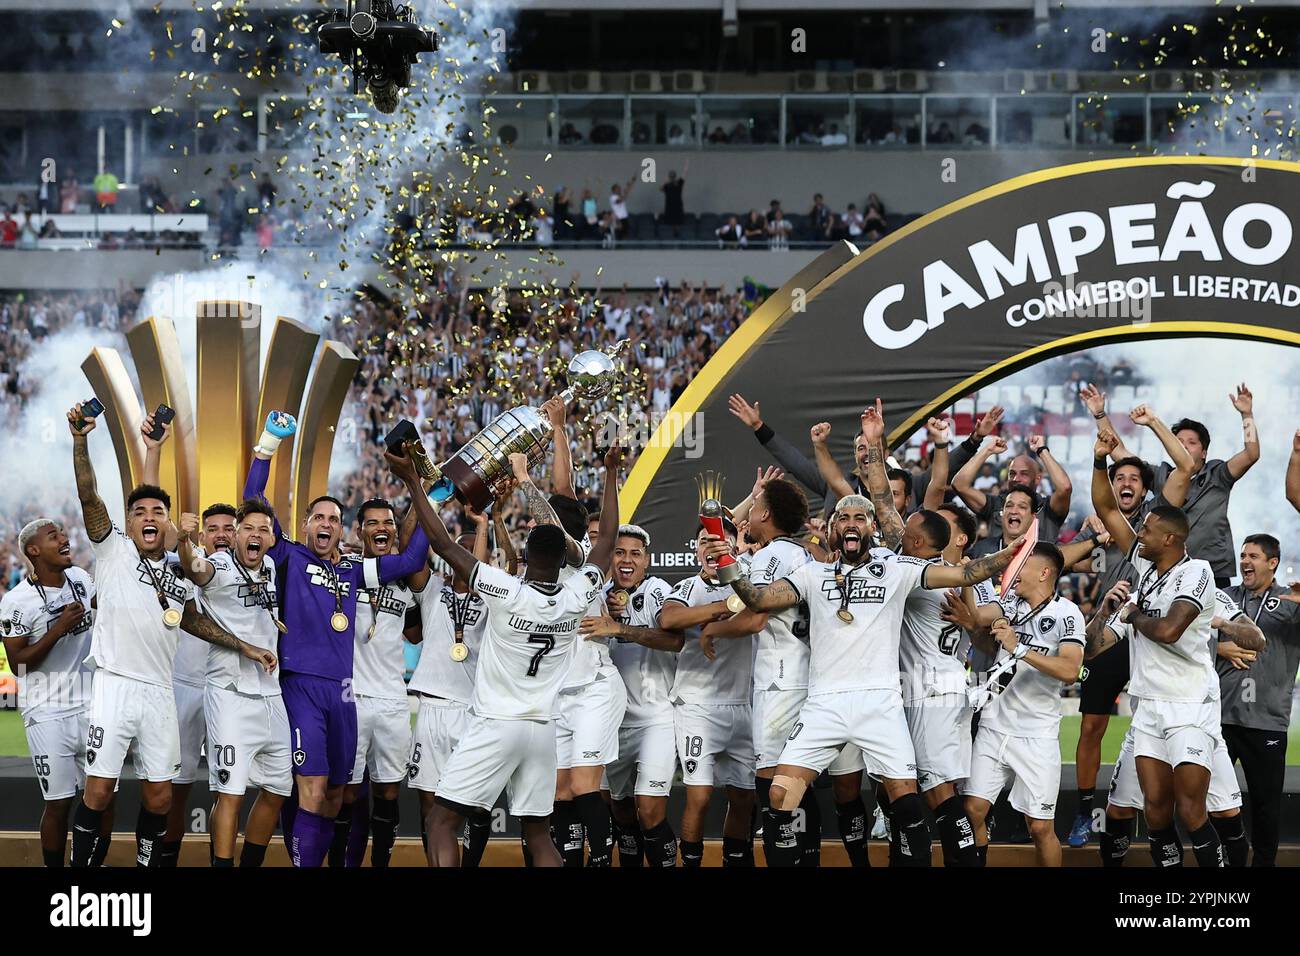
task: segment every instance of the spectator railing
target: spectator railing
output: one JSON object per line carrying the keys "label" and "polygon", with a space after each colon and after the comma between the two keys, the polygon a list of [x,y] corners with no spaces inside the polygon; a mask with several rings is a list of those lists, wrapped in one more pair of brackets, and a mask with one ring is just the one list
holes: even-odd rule
{"label": "spectator railing", "polygon": [[156,245],[170,234],[177,235],[185,244],[197,244],[203,241],[209,229],[209,217],[204,214],[52,214],[31,216],[33,224],[39,231],[50,221],[58,231],[58,236],[38,239],[36,248],[44,250],[81,250],[108,235],[121,239],[132,233],[146,245]]}

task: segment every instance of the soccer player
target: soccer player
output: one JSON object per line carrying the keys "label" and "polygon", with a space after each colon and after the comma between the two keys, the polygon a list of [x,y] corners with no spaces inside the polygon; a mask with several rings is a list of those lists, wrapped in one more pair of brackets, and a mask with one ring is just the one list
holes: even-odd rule
{"label": "soccer player", "polygon": [[[90,574],[73,564],[69,539],[62,525],[48,518],[37,518],[21,528],[18,546],[31,571],[0,600],[0,637],[8,661],[17,678],[20,715],[44,801],[40,825],[42,853],[46,867],[64,866],[70,812],[78,790],[85,784],[87,730],[87,709],[92,672],[85,666],[94,618],[95,583]],[[112,814],[106,813],[101,852],[107,853]]]}
{"label": "soccer player", "polygon": [[[1193,459],[1193,473],[1184,508],[1190,529],[1186,550],[1194,558],[1208,561],[1214,573],[1216,586],[1227,589],[1235,570],[1233,537],[1227,514],[1231,492],[1237,481],[1260,459],[1260,446],[1256,423],[1253,414],[1253,395],[1243,382],[1228,398],[1242,419],[1243,448],[1227,460],[1207,460],[1210,437],[1208,430],[1201,422],[1185,418],[1173,424],[1172,431]],[[1099,432],[1115,433],[1105,413],[1105,394],[1091,387],[1079,393],[1098,422]],[[1168,463],[1161,463],[1156,470],[1155,490],[1160,491],[1175,469]],[[1131,457],[1131,453],[1117,437],[1112,456],[1119,459]]]}
{"label": "soccer player", "polygon": [[730,518],[722,518],[726,542],[719,542],[716,554],[705,553],[710,536],[701,524],[697,532],[696,552],[701,572],[676,584],[657,617],[660,629],[685,632],[670,694],[673,708],[677,753],[687,794],[681,824],[681,862],[684,867],[700,867],[703,856],[703,823],[715,784],[727,788],[728,807],[724,823],[723,867],[754,866],[751,823],[754,801],[755,758],[752,719],[752,634],[762,626],[761,618],[746,613],[733,614],[726,603],[731,589],[716,580],[717,560],[722,554],[735,554],[737,531]]}
{"label": "soccer player", "polygon": [[[1126,646],[1117,645],[1089,660],[1080,683],[1081,728],[1076,751],[1076,771],[1079,805],[1068,839],[1069,846],[1080,847],[1086,845],[1094,828],[1093,815],[1094,794],[1101,755],[1101,745],[1116,699],[1129,680],[1129,654]],[[1129,416],[1132,423],[1147,427],[1157,436],[1174,466],[1161,491],[1154,494],[1155,472],[1147,462],[1133,457],[1116,459],[1106,470],[1120,513],[1135,531],[1151,508],[1161,504],[1183,506],[1193,471],[1193,459],[1166,424],[1144,403],[1133,407]],[[1108,593],[1118,581],[1125,580],[1132,584],[1137,578],[1125,556],[1108,536],[1104,551],[1092,561],[1089,570],[1101,573],[1100,593]],[[1097,421],[1100,431],[1108,430],[1103,417]],[[1088,520],[1101,524],[1095,517]]]}
{"label": "soccer player", "polygon": [[1209,562],[1187,555],[1188,519],[1181,510],[1163,505],[1150,510],[1136,535],[1118,511],[1104,469],[1095,466],[1116,448],[1117,437],[1109,432],[1097,437],[1092,488],[1094,507],[1116,543],[1129,551],[1128,557],[1138,575],[1135,598],[1118,611],[1117,621],[1133,625],[1130,693],[1143,701],[1133,723],[1135,761],[1144,798],[1152,857],[1157,866],[1182,866],[1174,824],[1175,807],[1192,840],[1194,853],[1200,866],[1223,866],[1223,849],[1217,833],[1207,817],[1206,802],[1214,750],[1221,743],[1219,702],[1207,699],[1206,689],[1214,674],[1214,654],[1210,644],[1214,580]]}
{"label": "soccer player", "polygon": [[[358,624],[355,635],[352,690],[356,702],[358,727],[356,757],[335,829],[335,845],[348,866],[359,866],[364,852],[365,840],[355,842],[360,852],[347,853],[349,826],[364,825],[364,820],[352,820],[355,810],[364,814],[366,804],[356,798],[368,770],[373,806],[368,828],[373,835],[372,867],[387,868],[398,826],[398,795],[400,782],[406,778],[411,747],[411,729],[405,677],[404,632],[420,633],[415,592],[426,588],[430,575],[426,565],[405,580],[363,589],[358,595]],[[399,530],[395,510],[386,499],[374,498],[360,504],[357,516],[365,559],[398,553]]]}
{"label": "soccer player", "polygon": [[[174,780],[171,809],[168,814],[167,830],[160,852],[159,866],[174,868],[177,864],[187,823],[186,814],[190,792],[199,772],[199,762],[207,735],[205,723],[205,699],[209,645],[189,634],[182,634],[179,639],[174,664],[173,688],[175,693],[181,750],[181,769]],[[230,551],[234,545],[236,530],[236,509],[228,504],[216,503],[203,510],[201,526],[180,529],[185,535],[196,534],[204,555]],[[193,562],[192,548],[188,559],[180,554],[182,543],[177,541],[178,554],[183,562]],[[194,581],[183,564],[178,573]],[[267,649],[276,650],[273,644]]]}
{"label": "soccer player", "polygon": [[[1113,770],[1100,845],[1103,867],[1122,867],[1133,836],[1136,813],[1145,806],[1134,763],[1134,729],[1130,723]],[[1227,863],[1233,867],[1245,866],[1250,852],[1241,815],[1241,792],[1227,747],[1221,740],[1215,748],[1206,803],[1211,820],[1223,844]],[[1264,636],[1256,624],[1220,589],[1216,589],[1212,639],[1236,668],[1246,669],[1264,647]],[[1132,653],[1131,625],[1119,623],[1115,615],[1127,601],[1132,588],[1128,580],[1121,580],[1107,593],[1087,629],[1086,659],[1112,651],[1118,645],[1127,654]],[[1206,695],[1216,701],[1221,696],[1217,675],[1210,680]],[[1134,711],[1140,706],[1140,699],[1131,695]],[[1184,856],[1179,842],[1177,858]]]}
{"label": "soccer player", "polygon": [[1234,666],[1226,645],[1219,643],[1218,677],[1223,692],[1222,732],[1233,762],[1241,761],[1251,802],[1251,841],[1254,847],[1253,866],[1271,866],[1275,864],[1292,700],[1296,671],[1300,663],[1300,604],[1284,599],[1291,592],[1275,580],[1280,558],[1280,542],[1270,534],[1252,534],[1245,539],[1240,556],[1241,584],[1227,589],[1226,593],[1258,626],[1267,642],[1246,671]]}
{"label": "soccer player", "polygon": [[[205,663],[206,684],[204,705],[210,790],[216,795],[210,826],[213,867],[233,867],[241,804],[250,785],[260,790],[249,812],[240,867],[261,866],[284,801],[293,787],[289,728],[277,674],[212,646]],[[201,604],[217,623],[254,646],[274,653],[281,637],[274,564],[267,555],[274,542],[274,513],[267,504],[252,499],[236,510],[234,539],[230,547],[214,548],[205,557],[196,553],[188,537],[199,529],[199,516],[182,514],[178,554],[184,575],[200,589]]]}
{"label": "soccer player", "polygon": [[[389,454],[390,465],[412,490],[418,519],[428,533],[436,553],[481,596],[489,611],[466,729],[443,770],[427,826],[430,866],[459,866],[461,851],[456,837],[467,818],[488,814],[504,788],[513,814],[519,818],[533,866],[558,867],[564,862],[551,840],[548,819],[554,804],[557,757],[552,719],[580,624],[603,584],[616,532],[618,470],[622,452],[615,446],[605,456],[606,472],[601,533],[591,553],[592,561],[560,582],[569,542],[558,524],[538,524],[527,539],[527,569],[522,580],[481,562],[452,539],[420,488],[412,465]],[[526,460],[515,454],[511,467],[526,474]],[[536,494],[535,485],[520,479],[526,494]]]}
{"label": "soccer player", "polygon": [[656,621],[672,587],[660,578],[648,576],[650,539],[648,533],[637,525],[620,524],[613,552],[613,578],[605,588],[604,597],[609,615],[585,618],[580,625],[581,638],[602,637],[615,639],[610,654],[622,677],[627,693],[627,709],[619,730],[618,757],[608,765],[607,773],[621,867],[640,867],[643,855],[651,867],[674,867],[677,861],[677,838],[665,815],[676,766],[671,690],[684,637],[680,632],[661,629]]}
{"label": "soccer player", "polygon": [[[320,867],[333,838],[334,822],[341,809],[344,786],[349,782],[357,756],[357,711],[352,692],[355,629],[360,591],[379,588],[420,571],[427,563],[428,539],[417,526],[400,554],[366,558],[336,557],[343,532],[341,502],[325,494],[308,503],[302,529],[306,544],[293,542],[275,521],[276,541],[267,553],[276,566],[283,620],[287,629],[281,639],[281,690],[291,730],[298,808],[291,825],[290,851],[295,867]],[[256,446],[243,498],[263,500],[271,459],[280,442],[297,428],[291,416],[273,411]]]}
{"label": "soccer player", "polygon": [[68,412],[76,484],[86,529],[96,561],[97,611],[87,663],[95,669],[89,715],[86,788],[73,820],[72,866],[87,866],[99,838],[103,814],[110,801],[129,748],[135,744],[135,766],[142,783],[141,806],[137,823],[137,865],[158,866],[155,851],[163,839],[173,780],[181,764],[172,668],[180,629],[260,663],[267,671],[276,667],[275,655],[236,638],[196,608],[192,587],[166,559],[165,534],[169,525],[170,496],[158,486],[138,485],[126,498],[126,532],[115,527],[98,492],[87,439],[98,419],[83,417],[80,403]]}
{"label": "soccer player", "polygon": [[[427,856],[429,845],[426,821],[431,813],[442,772],[464,732],[488,615],[486,604],[462,576],[454,573],[450,584],[431,582],[415,594],[421,618],[421,656],[407,688],[420,697],[408,767],[408,784],[419,794],[422,840]],[[490,819],[480,816],[470,819],[461,863],[465,867],[478,866],[490,835]],[[476,524],[475,534],[461,534],[456,543],[473,554],[479,562],[490,563],[485,517],[469,511]]]}

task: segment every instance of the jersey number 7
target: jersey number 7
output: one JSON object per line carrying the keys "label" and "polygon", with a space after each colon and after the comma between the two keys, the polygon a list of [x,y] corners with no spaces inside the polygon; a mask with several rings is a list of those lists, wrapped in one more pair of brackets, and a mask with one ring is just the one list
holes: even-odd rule
{"label": "jersey number 7", "polygon": [[532,656],[527,673],[530,677],[536,676],[542,659],[546,655],[555,647],[554,635],[539,635],[535,634],[528,637],[528,643],[533,644],[542,644],[541,648]]}

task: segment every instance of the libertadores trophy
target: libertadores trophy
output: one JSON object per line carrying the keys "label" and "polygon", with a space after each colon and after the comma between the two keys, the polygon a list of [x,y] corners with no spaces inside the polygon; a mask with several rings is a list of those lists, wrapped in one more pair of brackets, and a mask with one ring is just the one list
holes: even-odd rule
{"label": "libertadores trophy", "polygon": [[[440,465],[433,464],[418,441],[402,435],[402,442],[423,479],[433,482],[428,496],[436,503],[453,497],[481,512],[496,499],[512,478],[509,456],[515,453],[526,454],[530,469],[541,461],[553,436],[553,426],[544,413],[532,407],[522,406],[507,410],[499,415],[458,451]],[[590,350],[581,352],[570,361],[568,368],[569,385],[560,396],[567,406],[577,398],[590,402],[606,396],[618,381],[620,373],[617,359],[629,340],[623,339],[606,352]]]}

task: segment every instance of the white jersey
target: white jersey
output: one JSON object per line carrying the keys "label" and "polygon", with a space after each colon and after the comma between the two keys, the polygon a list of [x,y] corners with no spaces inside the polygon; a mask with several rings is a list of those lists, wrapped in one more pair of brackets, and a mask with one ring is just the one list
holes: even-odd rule
{"label": "white jersey", "polygon": [[[754,663],[754,685],[756,690],[781,690],[802,689],[808,687],[809,647],[809,613],[807,604],[802,601],[794,606],[768,615],[768,623],[756,636],[756,651]],[[751,583],[761,588],[788,576],[797,568],[813,560],[807,549],[791,538],[779,537],[766,545],[753,555],[750,575]]]}
{"label": "white jersey", "polygon": [[[1013,737],[1058,738],[1063,682],[1047,675],[1021,659],[1000,676],[994,689],[995,695],[982,710],[980,725]],[[1055,595],[1045,604],[1036,609],[1013,590],[1001,597],[1002,612],[1010,621],[1020,643],[1028,646],[1029,652],[1056,657],[1063,645],[1074,644],[1083,647],[1086,641],[1084,620],[1081,611],[1072,601]],[[1010,654],[999,645],[993,666]]]}
{"label": "white jersey", "polygon": [[[279,631],[273,618],[277,604],[275,564],[268,556],[262,555],[258,569],[244,568],[232,553],[220,550],[207,558],[213,568],[212,578],[197,591],[199,606],[224,629],[249,644],[278,653]],[[278,668],[270,674],[259,664],[230,649],[200,642],[206,647],[205,680],[212,686],[250,696],[272,697],[280,694]]]}
{"label": "white jersey", "polygon": [[[482,599],[472,591],[460,594],[440,581],[431,580],[424,590],[416,594],[421,617],[422,641],[420,658],[409,685],[410,690],[467,705],[473,693],[476,670],[481,652],[482,635],[487,624],[488,614]],[[450,658],[450,649],[454,642],[458,620],[468,654],[464,661],[458,662]]]}
{"label": "white jersey", "polygon": [[[626,690],[627,706],[621,726],[631,728],[672,725],[671,692],[676,673],[678,654],[669,651],[652,649],[636,642],[617,639],[611,647],[611,656],[622,677]],[[618,619],[634,627],[658,628],[658,616],[671,590],[668,583],[657,577],[646,577],[629,595],[624,616]],[[606,596],[615,586],[612,582],[605,587]]]}
{"label": "white jersey", "polygon": [[[614,667],[610,654],[608,637],[589,640],[579,639],[570,660],[569,671],[563,683],[563,689],[567,691],[585,686],[595,681],[602,670],[613,671]],[[590,604],[585,616],[603,616],[606,610],[599,590]],[[560,572],[559,580],[562,584],[580,573],[580,569],[566,565]],[[581,544],[584,560],[590,554],[591,546],[587,538],[582,538]]]}
{"label": "white jersey", "polygon": [[[683,650],[679,654],[671,692],[672,704],[727,705],[752,703],[753,642],[751,637],[718,639],[713,643],[717,659],[710,661],[705,655],[699,641],[701,627],[686,628]],[[665,603],[677,602],[688,607],[697,607],[725,600],[735,592],[730,586],[708,581],[698,575],[679,582],[667,597]]]}
{"label": "white jersey", "polygon": [[[207,664],[212,645],[180,629],[178,633],[177,646],[173,661],[173,682],[200,689],[205,687]],[[169,552],[166,559],[177,577],[182,577],[179,564],[179,556],[174,552]],[[195,555],[207,556],[206,552],[201,546],[194,546]],[[218,551],[218,555],[229,551]],[[195,587],[196,596],[200,591]]]}
{"label": "white jersey", "polygon": [[177,565],[166,560],[150,561],[142,556],[133,542],[115,524],[102,541],[90,543],[96,562],[95,575],[98,605],[87,662],[90,666],[149,683],[170,687],[173,682],[173,663],[181,629],[166,627],[156,588],[161,588],[169,609],[182,611],[195,592],[193,584],[178,575]]}
{"label": "white jersey", "polygon": [[[811,645],[808,696],[843,691],[900,689],[900,634],[906,598],[912,590],[923,585],[928,562],[918,558],[901,556],[882,548],[873,548],[867,560],[856,566],[818,562],[805,563],[786,578],[809,608]],[[854,616],[851,622],[840,620],[838,613],[842,605],[841,579],[848,592],[847,610]]]}
{"label": "white jersey", "polygon": [[406,700],[405,667],[405,630],[408,612],[416,607],[416,600],[409,588],[397,582],[374,588],[363,588],[358,591],[354,644],[353,691],[356,696],[396,700]]}
{"label": "white jersey", "polygon": [[471,709],[476,716],[499,719],[550,721],[556,711],[558,694],[567,674],[580,620],[585,617],[605,580],[601,569],[586,564],[560,584],[517,579],[502,570],[477,562],[469,580],[470,587],[479,593],[488,608],[488,621],[475,678]]}
{"label": "white jersey", "polygon": [[[909,703],[924,698],[964,692],[967,686],[966,661],[970,640],[961,626],[944,621],[941,615],[945,605],[946,590],[918,588],[912,591],[905,600],[900,653],[904,700]],[[933,558],[929,563],[943,566],[947,564],[940,558]]]}
{"label": "white jersey", "polygon": [[1162,576],[1151,561],[1138,555],[1139,546],[1136,541],[1128,557],[1136,572],[1137,580],[1131,600],[1145,613],[1157,618],[1167,616],[1174,601],[1185,601],[1197,608],[1197,615],[1175,643],[1165,644],[1146,638],[1135,628],[1131,648],[1130,694],[1145,699],[1202,703],[1208,683],[1217,679],[1214,667],[1215,656],[1211,644],[1210,623],[1214,615],[1214,578],[1209,562],[1185,556]]}
{"label": "white jersey", "polygon": [[94,617],[91,601],[95,594],[95,583],[90,574],[78,567],[68,567],[61,587],[44,587],[27,576],[0,600],[0,639],[24,637],[29,645],[39,642],[58,618],[64,605],[81,602],[85,613],[71,630],[58,639],[39,665],[25,668],[14,667],[18,684],[18,702],[24,727],[81,713],[89,703],[90,671],[84,664],[89,646]]}

